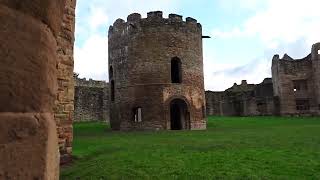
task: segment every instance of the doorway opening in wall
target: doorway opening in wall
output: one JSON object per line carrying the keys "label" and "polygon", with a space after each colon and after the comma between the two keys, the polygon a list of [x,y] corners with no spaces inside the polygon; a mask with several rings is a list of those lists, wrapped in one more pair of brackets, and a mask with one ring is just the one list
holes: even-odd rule
{"label": "doorway opening in wall", "polygon": [[175,99],[171,101],[170,106],[170,116],[171,130],[175,130],[190,129],[190,113],[189,113],[187,104],[184,100],[180,99]]}
{"label": "doorway opening in wall", "polygon": [[174,57],[173,59],[172,57],[171,64],[171,79],[172,83],[182,83],[182,76],[181,61],[178,57]]}

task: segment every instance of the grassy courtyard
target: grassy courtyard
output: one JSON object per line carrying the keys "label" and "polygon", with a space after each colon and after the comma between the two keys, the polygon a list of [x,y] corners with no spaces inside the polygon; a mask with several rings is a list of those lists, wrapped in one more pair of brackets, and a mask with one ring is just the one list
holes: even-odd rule
{"label": "grassy courtyard", "polygon": [[79,123],[74,125],[74,141],[73,152],[75,159],[73,164],[61,170],[61,179],[134,179],[291,179],[320,179],[320,118],[248,117],[209,117],[208,122],[208,129],[204,131],[171,131],[149,132],[112,132],[106,124],[98,123]]}

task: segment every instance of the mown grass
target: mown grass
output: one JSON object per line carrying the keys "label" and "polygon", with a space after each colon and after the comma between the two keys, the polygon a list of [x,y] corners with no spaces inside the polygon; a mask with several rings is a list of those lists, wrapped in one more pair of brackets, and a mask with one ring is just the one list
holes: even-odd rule
{"label": "mown grass", "polygon": [[320,179],[320,118],[264,117],[208,117],[208,129],[204,131],[170,131],[148,132],[112,132],[106,123],[78,123],[74,125],[74,135],[73,154],[77,158],[71,166],[65,167],[61,170],[61,179],[189,179],[291,179]]}

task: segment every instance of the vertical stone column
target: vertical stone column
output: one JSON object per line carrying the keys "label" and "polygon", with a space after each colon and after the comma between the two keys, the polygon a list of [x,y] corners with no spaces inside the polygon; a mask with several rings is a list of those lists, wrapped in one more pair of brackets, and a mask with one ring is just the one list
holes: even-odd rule
{"label": "vertical stone column", "polygon": [[316,107],[317,105],[316,109],[315,107],[317,115],[320,115],[320,42],[315,44],[312,47],[312,53],[311,51],[312,59],[312,63],[313,69],[312,67],[313,73],[314,86],[315,96]]}
{"label": "vertical stone column", "polygon": [[55,118],[58,128],[57,127],[59,142],[60,158],[60,163],[63,164],[67,163],[71,161],[72,146],[73,136],[73,127],[74,95],[74,85],[73,70],[74,64],[73,53],[74,41],[75,19],[75,12],[76,0],[66,0],[64,11],[63,19],[59,33],[57,38],[58,48],[58,59],[57,68],[58,74],[57,78],[58,84],[58,92],[56,97],[54,113],[55,113]]}
{"label": "vertical stone column", "polygon": [[56,71],[57,57],[57,47],[56,36],[61,22],[62,12],[64,5],[64,0],[30,0],[26,1],[16,0],[0,0],[0,100],[0,179],[59,179],[59,158],[57,140],[56,124],[54,120],[53,110],[57,87],[57,75]]}

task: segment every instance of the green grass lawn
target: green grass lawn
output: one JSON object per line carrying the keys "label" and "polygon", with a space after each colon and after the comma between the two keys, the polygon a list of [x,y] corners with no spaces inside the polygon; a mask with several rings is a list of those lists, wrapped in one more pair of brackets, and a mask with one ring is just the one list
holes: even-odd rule
{"label": "green grass lawn", "polygon": [[74,134],[73,153],[76,158],[73,164],[61,170],[61,179],[96,179],[289,179],[320,179],[320,118],[258,117],[209,117],[208,122],[208,129],[204,131],[170,131],[148,132],[112,132],[106,124],[98,123],[78,123],[74,125]]}

